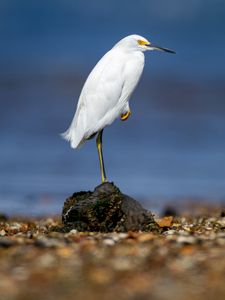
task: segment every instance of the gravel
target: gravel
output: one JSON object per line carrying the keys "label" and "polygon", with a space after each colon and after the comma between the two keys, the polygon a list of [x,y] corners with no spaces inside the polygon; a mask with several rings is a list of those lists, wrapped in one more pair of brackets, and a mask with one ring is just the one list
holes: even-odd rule
{"label": "gravel", "polygon": [[80,232],[74,229],[67,233],[63,233],[61,229],[63,225],[57,218],[37,219],[1,219],[0,227],[0,300],[25,300],[48,299],[53,300],[110,299],[147,299],[166,300],[173,299],[188,300],[225,299],[225,217],[222,213],[211,214],[201,215],[193,217],[185,215],[156,219],[162,230],[162,233],[146,232],[108,233]]}

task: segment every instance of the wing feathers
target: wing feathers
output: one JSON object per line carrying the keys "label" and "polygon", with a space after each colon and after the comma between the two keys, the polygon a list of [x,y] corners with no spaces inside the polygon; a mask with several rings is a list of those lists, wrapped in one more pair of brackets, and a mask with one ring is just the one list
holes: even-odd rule
{"label": "wing feathers", "polygon": [[69,128],[62,136],[71,143],[71,148],[77,148],[87,139],[92,135],[109,125],[127,109],[127,102],[137,83],[138,82],[143,69],[144,60],[143,55],[138,58],[132,56],[132,63],[130,63],[129,54],[122,52],[117,48],[113,48],[99,61],[86,80],[79,99],[76,112],[72,122]]}

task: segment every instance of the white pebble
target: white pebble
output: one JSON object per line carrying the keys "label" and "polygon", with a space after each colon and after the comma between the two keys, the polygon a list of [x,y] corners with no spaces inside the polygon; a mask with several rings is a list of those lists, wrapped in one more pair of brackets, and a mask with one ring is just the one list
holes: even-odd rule
{"label": "white pebble", "polygon": [[6,234],[5,230],[3,228],[0,232],[0,236],[5,236]]}
{"label": "white pebble", "polygon": [[113,246],[115,243],[116,242],[112,239],[107,238],[103,240],[103,243],[108,246]]}

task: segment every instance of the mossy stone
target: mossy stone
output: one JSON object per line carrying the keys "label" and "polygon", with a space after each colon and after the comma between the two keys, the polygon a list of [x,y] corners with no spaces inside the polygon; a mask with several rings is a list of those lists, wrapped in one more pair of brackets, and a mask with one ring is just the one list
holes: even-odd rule
{"label": "mossy stone", "polygon": [[106,182],[96,187],[93,192],[81,192],[75,193],[65,201],[62,213],[62,220],[65,227],[64,230],[76,229],[80,231],[110,232],[115,231],[119,232],[136,231],[140,230],[145,231],[155,231],[159,232],[159,227],[155,221],[151,212],[145,209],[134,199],[124,194],[112,183]]}

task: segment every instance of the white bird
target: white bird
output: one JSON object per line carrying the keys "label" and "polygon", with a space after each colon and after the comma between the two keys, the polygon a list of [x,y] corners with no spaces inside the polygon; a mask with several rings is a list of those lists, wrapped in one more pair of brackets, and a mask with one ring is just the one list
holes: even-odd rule
{"label": "white bird", "polygon": [[138,35],[129,35],[121,40],[109,51],[103,56],[91,72],[84,85],[79,98],[75,115],[70,126],[66,132],[61,135],[69,141],[72,148],[77,148],[82,145],[85,141],[92,138],[97,134],[96,142],[99,156],[102,183],[107,182],[102,151],[102,139],[103,129],[112,123],[115,119],[119,117],[123,120],[127,119],[131,113],[129,105],[129,100],[140,79],[143,70],[145,59],[143,52],[150,50],[159,50],[174,53],[174,51],[154,45],[145,38]]}

